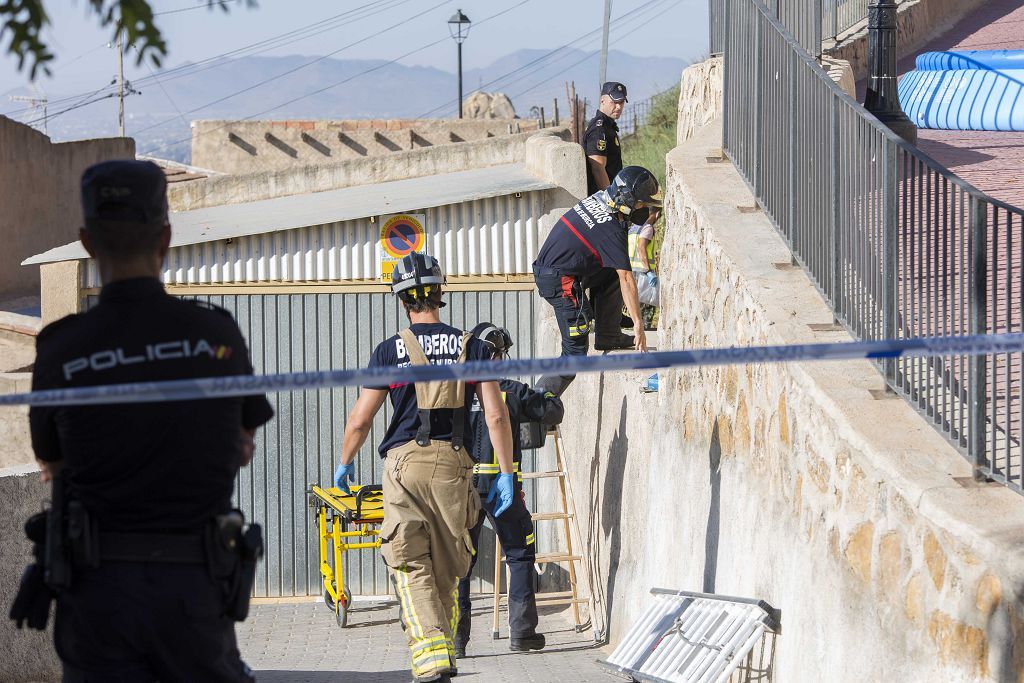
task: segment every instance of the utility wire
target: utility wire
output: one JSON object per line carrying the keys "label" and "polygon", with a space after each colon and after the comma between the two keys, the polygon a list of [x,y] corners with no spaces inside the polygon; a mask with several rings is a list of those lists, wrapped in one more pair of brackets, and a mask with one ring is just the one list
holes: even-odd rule
{"label": "utility wire", "polygon": [[[214,68],[223,64],[221,60],[253,50],[252,54],[258,54],[298,42],[330,30],[338,23],[351,23],[394,8],[411,0],[375,0],[318,21],[239,48],[205,58],[197,62],[181,65],[161,72],[161,77],[166,81]],[[51,106],[57,105],[92,96],[85,92],[50,101]],[[7,115],[32,109],[30,106],[3,113]],[[137,81],[137,85],[148,85],[150,78],[145,77]],[[371,8],[369,12],[361,16],[352,16],[367,8]],[[379,11],[373,11],[374,6],[383,6]],[[112,86],[108,84],[101,87],[101,90]]]}
{"label": "utility wire", "polygon": [[[242,121],[251,120],[268,113],[282,108],[298,101],[331,89],[365,75],[394,64],[401,60],[448,40],[448,35],[437,40],[425,44],[390,60],[328,85],[316,90],[277,104],[267,109],[237,120]],[[521,1],[499,12],[489,16],[477,22],[478,26],[505,14],[533,0],[519,0]],[[166,143],[146,153],[151,154],[165,150],[194,139],[190,137]],[[231,124],[223,124],[213,129],[199,134],[212,134],[225,128]]]}
{"label": "utility wire", "polygon": [[[503,80],[519,72],[552,58],[556,54],[580,42],[599,35],[603,27],[599,26],[521,66],[511,71],[505,73],[479,86],[476,90],[482,90]],[[612,20],[612,24],[618,25],[624,21],[628,23],[641,17],[643,12],[648,12],[652,7],[666,0],[650,0],[634,9],[630,10],[630,14],[619,16]],[[426,118],[458,103],[455,99],[451,99],[416,117],[420,118]],[[557,57],[560,58],[567,56],[572,53],[567,53]],[[534,73],[541,69],[536,69],[530,73]],[[509,82],[516,82],[523,77]],[[548,65],[542,65],[541,68]]]}
{"label": "utility wire", "polygon": [[162,11],[153,13],[153,16],[160,16],[192,11],[199,9],[213,9],[219,7],[225,7],[230,4],[238,2],[241,0],[214,0],[214,2],[196,4],[191,6],[175,9]]}
{"label": "utility wire", "polygon": [[[665,4],[671,4],[674,0],[653,0],[647,4],[643,10],[649,14],[661,9]],[[559,70],[563,72],[567,71],[592,58],[599,54],[598,52],[592,52],[586,54],[578,60],[567,66],[560,66]],[[616,41],[621,41],[634,33],[647,26],[647,22],[646,21],[626,32],[615,37]],[[509,97],[518,97],[550,82],[548,79],[543,79],[532,86]],[[614,26],[614,28],[620,30],[626,27],[630,21],[628,20]],[[526,76],[523,76],[505,84],[506,86],[519,81]],[[568,55],[562,55],[559,59],[563,57]],[[534,73],[541,70],[537,69]]]}
{"label": "utility wire", "polygon": [[[325,60],[345,50],[368,41],[404,25],[409,21],[420,17],[446,4],[449,0],[442,1],[412,16],[404,19],[382,30],[363,37],[338,49],[252,85],[229,94],[190,110],[186,113],[191,114],[203,110],[237,96],[253,90],[291,74]],[[172,118],[150,125],[135,132],[138,134],[162,126],[169,122]]]}

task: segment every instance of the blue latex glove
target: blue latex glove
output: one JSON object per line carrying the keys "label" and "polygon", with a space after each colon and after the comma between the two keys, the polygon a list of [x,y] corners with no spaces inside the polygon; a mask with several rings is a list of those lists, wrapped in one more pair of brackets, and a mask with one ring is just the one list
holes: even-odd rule
{"label": "blue latex glove", "polygon": [[648,282],[651,287],[657,287],[658,283],[658,279],[653,271],[648,271],[646,274]]}
{"label": "blue latex glove", "polygon": [[334,476],[334,485],[340,489],[347,495],[352,495],[347,480],[354,481],[355,477],[355,463],[348,464],[340,464],[336,470]]}
{"label": "blue latex glove", "polygon": [[494,517],[498,517],[508,509],[512,504],[514,497],[514,474],[498,474],[498,478],[492,486],[486,501],[488,505],[492,504],[497,496],[498,500],[498,504],[493,513]]}

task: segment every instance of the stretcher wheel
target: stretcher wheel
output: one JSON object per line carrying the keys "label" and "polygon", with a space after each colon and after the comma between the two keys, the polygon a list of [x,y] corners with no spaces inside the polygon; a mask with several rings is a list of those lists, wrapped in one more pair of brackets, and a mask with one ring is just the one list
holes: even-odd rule
{"label": "stretcher wheel", "polygon": [[350,591],[346,588],[344,588],[341,602],[336,612],[336,619],[337,623],[340,628],[345,628],[347,624],[348,611],[352,602],[352,596]]}

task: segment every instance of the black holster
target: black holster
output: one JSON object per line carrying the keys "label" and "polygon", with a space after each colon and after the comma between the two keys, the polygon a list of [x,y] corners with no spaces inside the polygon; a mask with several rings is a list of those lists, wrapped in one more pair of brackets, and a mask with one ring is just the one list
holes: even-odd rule
{"label": "black holster", "polygon": [[244,621],[247,617],[254,583],[257,563],[263,554],[262,528],[257,524],[245,525],[244,516],[238,509],[217,517],[207,527],[204,539],[208,569],[212,578],[221,585],[224,599],[224,615],[235,621]]}
{"label": "black holster", "polygon": [[45,571],[45,553],[48,512],[41,512],[29,518],[25,525],[26,535],[33,544],[33,554],[35,562],[27,566],[22,576],[18,591],[10,609],[9,616],[20,630],[26,624],[30,629],[45,630],[48,620],[50,605],[57,593],[47,585]]}

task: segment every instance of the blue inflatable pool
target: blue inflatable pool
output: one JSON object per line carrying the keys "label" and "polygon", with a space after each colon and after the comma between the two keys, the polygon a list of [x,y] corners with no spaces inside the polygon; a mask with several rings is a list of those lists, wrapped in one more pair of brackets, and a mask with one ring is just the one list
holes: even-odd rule
{"label": "blue inflatable pool", "polygon": [[899,86],[900,102],[905,113],[920,128],[959,130],[1024,131],[1024,50],[1014,51],[935,52],[922,54],[916,60],[916,69],[902,77]]}

